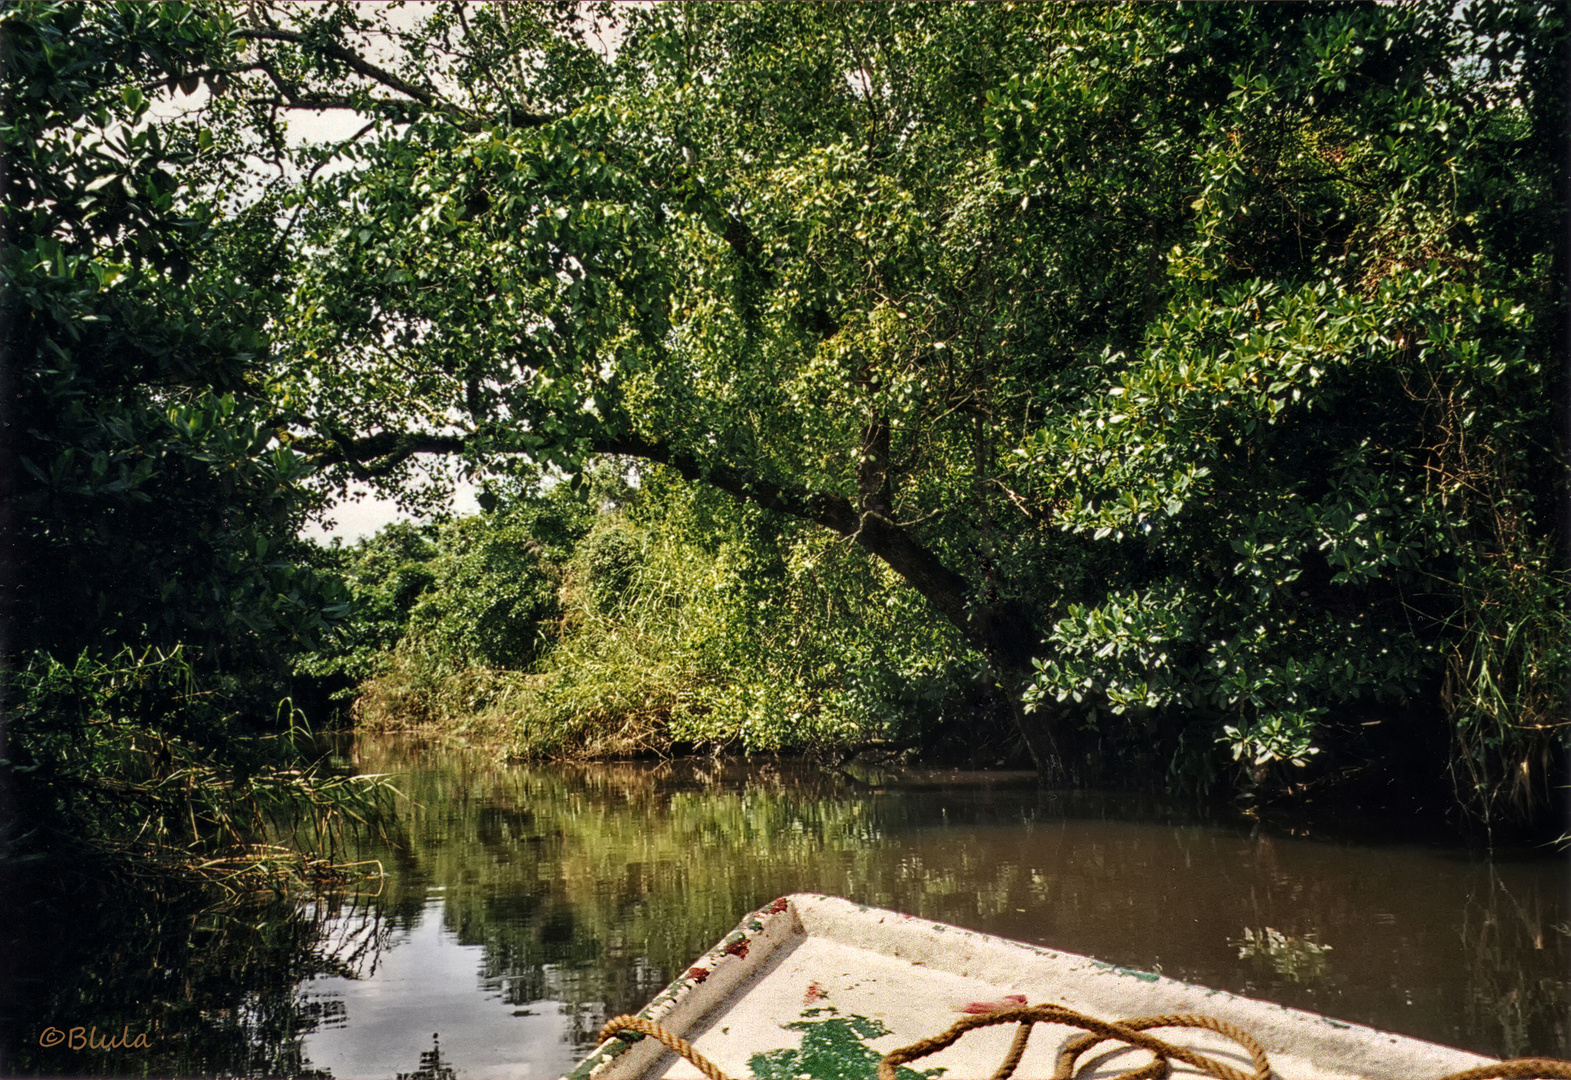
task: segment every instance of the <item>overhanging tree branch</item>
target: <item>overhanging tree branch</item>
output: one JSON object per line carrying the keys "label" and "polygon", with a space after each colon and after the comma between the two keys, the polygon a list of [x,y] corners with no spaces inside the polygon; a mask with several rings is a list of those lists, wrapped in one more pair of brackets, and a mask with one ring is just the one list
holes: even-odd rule
{"label": "overhanging tree branch", "polygon": [[[850,498],[780,483],[735,466],[702,462],[663,443],[632,434],[605,434],[588,440],[594,452],[635,458],[668,466],[689,481],[705,483],[762,508],[827,527],[886,563],[926,598],[977,647],[992,656],[999,645],[972,616],[968,583],[899,525],[879,512],[859,512]],[[322,467],[345,464],[359,480],[387,475],[416,454],[461,454],[470,446],[467,436],[426,433],[383,432],[358,438],[312,438],[296,440],[291,445]]]}
{"label": "overhanging tree branch", "polygon": [[422,453],[450,455],[464,453],[469,440],[463,435],[442,435],[426,433],[382,432],[373,435],[354,438],[331,436],[314,436],[290,440],[289,447],[308,457],[318,469],[342,465],[348,468],[356,479],[369,480],[388,475],[414,455]]}
{"label": "overhanging tree branch", "polygon": [[[1020,698],[1036,636],[1028,613],[1020,604],[975,602],[969,583],[895,521],[874,510],[860,511],[847,497],[774,481],[743,468],[703,461],[663,443],[635,434],[604,432],[588,437],[589,448],[598,453],[630,457],[664,465],[690,481],[705,483],[762,508],[827,527],[885,563],[922,596],[997,668],[1017,727],[1041,776],[1063,775],[1063,762],[1050,729],[1025,714]],[[292,444],[322,466],[345,464],[360,480],[385,475],[418,453],[457,454],[468,450],[471,440],[463,435],[386,432],[358,438],[302,439]]]}
{"label": "overhanging tree branch", "polygon": [[[256,27],[236,29],[232,35],[234,39],[283,42],[316,52],[340,63],[356,73],[446,116],[460,129],[472,132],[483,127],[483,120],[431,91],[410,83],[395,73],[371,62],[344,46],[285,29]],[[355,108],[353,98],[347,96],[301,93],[298,87],[285,81],[271,66],[263,65],[270,78],[295,108]],[[507,123],[520,127],[540,127],[552,121],[554,117],[528,112],[513,105],[508,112]],[[384,99],[380,104],[390,104]]]}

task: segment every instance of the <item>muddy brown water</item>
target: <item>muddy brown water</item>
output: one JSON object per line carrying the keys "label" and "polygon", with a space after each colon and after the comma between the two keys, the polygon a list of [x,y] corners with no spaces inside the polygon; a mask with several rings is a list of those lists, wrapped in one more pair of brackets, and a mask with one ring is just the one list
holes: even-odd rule
{"label": "muddy brown water", "polygon": [[857,779],[802,767],[681,762],[565,768],[505,768],[475,753],[396,739],[362,739],[353,752],[357,768],[396,774],[406,795],[407,853],[388,855],[381,891],[337,913],[340,930],[374,924],[383,944],[355,975],[307,980],[297,991],[320,1021],[303,1039],[304,1060],[337,1076],[386,1076],[446,1066],[472,1077],[557,1077],[588,1048],[604,1018],[637,1008],[752,909],[781,894],[805,890],[831,894],[1490,1054],[1571,1056],[1571,866],[1560,857],[1503,856],[1436,846],[1338,842],[1212,822],[1124,797],[1067,797],[980,774],[869,774]]}
{"label": "muddy brown water", "polygon": [[[1005,774],[840,773],[770,762],[507,767],[486,754],[404,737],[362,737],[338,748],[342,765],[391,776],[398,789],[396,843],[365,841],[349,855],[381,866],[352,893],[300,909],[279,901],[264,913],[105,907],[29,912],[16,940],[33,946],[0,1008],[4,1075],[310,1076],[378,1080],[493,1080],[560,1077],[589,1047],[605,1018],[639,1008],[750,911],[787,892],[826,893],[1498,1056],[1571,1054],[1571,863],[1550,853],[1502,855],[1439,845],[1343,840],[1197,815],[1128,796],[1062,796]],[[49,1028],[149,1033],[151,1050],[94,1051],[39,1043]]]}

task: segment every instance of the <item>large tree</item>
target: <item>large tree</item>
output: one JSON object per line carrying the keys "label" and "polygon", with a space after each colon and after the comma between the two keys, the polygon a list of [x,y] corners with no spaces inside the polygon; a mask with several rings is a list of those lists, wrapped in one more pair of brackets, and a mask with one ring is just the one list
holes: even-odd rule
{"label": "large tree", "polygon": [[[981,652],[1016,703],[1022,736],[1044,773],[1081,766],[1086,710],[1112,708],[1166,740],[1172,715],[1205,718],[1176,737],[1225,738],[1258,769],[1305,758],[1328,705],[1362,696],[1393,703],[1432,687],[1456,642],[1496,642],[1493,659],[1451,658],[1455,701],[1492,679],[1539,698],[1565,660],[1542,641],[1526,666],[1493,628],[1488,573],[1511,575],[1516,620],[1543,629],[1565,580],[1533,537],[1553,528],[1558,446],[1547,402],[1560,400],[1563,250],[1553,226],[1562,191],[1564,13],[1554,5],[661,5],[638,8],[443,6],[402,21],[343,5],[244,9],[227,100],[250,109],[344,111],[365,117],[347,169],[323,171],[291,197],[296,284],[280,319],[279,434],[333,476],[402,484],[422,456],[457,455],[471,468],[520,452],[572,473],[591,455],[626,455],[832,530],[891,566]],[[1564,732],[1537,711],[1513,730],[1544,730],[1484,769],[1527,762],[1533,787]],[[1482,761],[1501,747],[1492,733],[1458,749]]]}

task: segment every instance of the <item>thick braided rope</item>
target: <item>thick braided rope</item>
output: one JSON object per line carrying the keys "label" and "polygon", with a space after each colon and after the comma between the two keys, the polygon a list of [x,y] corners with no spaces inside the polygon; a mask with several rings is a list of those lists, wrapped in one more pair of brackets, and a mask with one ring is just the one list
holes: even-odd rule
{"label": "thick braided rope", "polygon": [[990,1080],[1008,1080],[1013,1074],[1023,1056],[1034,1026],[1029,1023],[1022,1023],[1016,1032],[1005,1058]]}
{"label": "thick braided rope", "polygon": [[[897,1067],[944,1049],[975,1028],[1013,1022],[1021,1024],[993,1080],[1009,1080],[1023,1056],[1034,1023],[1049,1023],[1084,1028],[1086,1033],[1069,1039],[1060,1050],[1052,1080],[1072,1080],[1074,1066],[1083,1053],[1099,1043],[1113,1039],[1150,1051],[1156,1060],[1117,1075],[1113,1080],[1159,1080],[1170,1073],[1170,1058],[1192,1065],[1218,1080],[1273,1080],[1264,1049],[1246,1031],[1226,1021],[1201,1014],[1168,1014],[1131,1018],[1111,1024],[1057,1005],[1043,1004],[963,1017],[943,1033],[887,1053],[878,1065],[878,1080],[897,1080]],[[1195,1027],[1214,1031],[1240,1044],[1249,1052],[1256,1071],[1247,1074],[1199,1053],[1143,1033],[1143,1029],[1156,1027]],[[1571,1080],[1571,1060],[1526,1058],[1498,1062],[1444,1075],[1434,1080]],[[626,1014],[606,1022],[599,1035],[602,1043],[626,1030],[655,1039],[694,1065],[709,1080],[730,1079],[687,1041],[652,1021]]]}
{"label": "thick braided rope", "polygon": [[[1031,1022],[1021,1022],[1004,1060],[990,1080],[1010,1080],[1025,1051],[1034,1026]],[[1171,1074],[1171,1064],[1165,1057],[1154,1055],[1153,1060],[1139,1067],[1121,1073],[1112,1080],[1163,1080]],[[1061,1049],[1055,1068],[1054,1080],[1061,1080],[1072,1075],[1073,1065],[1080,1052],[1067,1044]],[[1089,1034],[1075,1038],[1074,1042],[1087,1047],[1103,1040],[1100,1036]]]}
{"label": "thick braided rope", "polygon": [[[967,1032],[976,1028],[1011,1022],[1029,1024],[1044,1022],[1083,1028],[1098,1035],[1094,1042],[1112,1038],[1148,1050],[1160,1058],[1176,1059],[1197,1068],[1218,1080],[1270,1080],[1270,1068],[1262,1049],[1245,1033],[1242,1044],[1250,1051],[1256,1067],[1254,1073],[1246,1073],[1187,1048],[1168,1043],[1125,1023],[1111,1023],[1056,1005],[1045,1004],[1000,1010],[964,1017],[939,1034],[890,1052],[879,1063],[878,1080],[897,1080],[898,1066],[934,1053],[951,1045]],[[1066,1080],[1078,1054],[1066,1058],[1062,1053],[1053,1080]],[[1232,1038],[1238,1029],[1217,1020],[1204,1025]],[[1142,1077],[1159,1075],[1142,1066],[1133,1075]],[[1018,1059],[1013,1045],[1005,1063]],[[1172,1020],[1171,1016],[1135,1020]],[[1148,1026],[1174,1026],[1160,1023]],[[1017,1034],[1016,1043],[1023,1042]]]}
{"label": "thick braided rope", "polygon": [[[1120,1026],[1141,1030],[1157,1027],[1191,1027],[1209,1029],[1232,1039],[1248,1050],[1258,1070],[1269,1070],[1269,1063],[1264,1050],[1248,1032],[1228,1022],[1210,1016],[1187,1014],[1163,1014],[1120,1021]],[[1109,1038],[1092,1031],[1066,1041],[1060,1050],[1055,1069],[1054,1080],[1066,1080],[1072,1076],[1075,1063],[1087,1050]],[[991,1080],[1009,1080],[1024,1054],[1033,1026],[1032,1022],[1022,1022],[1003,1062],[993,1076]],[[1161,1080],[1171,1073],[1171,1065],[1165,1056],[1153,1049],[1154,1061],[1119,1074],[1114,1080]]]}
{"label": "thick braided rope", "polygon": [[654,1038],[693,1064],[709,1080],[729,1080],[722,1071],[694,1048],[692,1044],[652,1021],[631,1015],[624,1015],[611,1019],[602,1027],[599,1038],[602,1043],[623,1031],[633,1031]]}
{"label": "thick braided rope", "polygon": [[[1164,1027],[1186,1027],[1210,1030],[1236,1042],[1248,1052],[1255,1067],[1257,1076],[1270,1076],[1270,1066],[1265,1050],[1249,1032],[1227,1021],[1202,1014],[1159,1014],[1120,1020],[1118,1025],[1136,1030]],[[1092,1032],[1070,1038],[1061,1049],[1057,1063],[1056,1076],[1071,1077],[1075,1062],[1088,1050],[1107,1038]],[[1153,1064],[1160,1067],[1161,1071],[1151,1071],[1149,1066],[1126,1073],[1114,1080],[1143,1080],[1147,1076],[1166,1076],[1169,1067],[1162,1052],[1153,1050],[1159,1060]]]}

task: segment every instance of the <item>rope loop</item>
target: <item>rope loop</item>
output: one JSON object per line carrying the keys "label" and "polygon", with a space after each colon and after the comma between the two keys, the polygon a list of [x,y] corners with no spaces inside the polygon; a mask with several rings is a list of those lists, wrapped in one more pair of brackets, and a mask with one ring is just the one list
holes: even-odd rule
{"label": "rope loop", "polygon": [[[1112,1080],[1163,1080],[1171,1074],[1172,1060],[1187,1064],[1218,1080],[1274,1080],[1264,1048],[1245,1030],[1220,1018],[1199,1014],[1160,1014],[1109,1022],[1057,1005],[1041,1003],[963,1017],[941,1033],[887,1053],[878,1064],[877,1080],[898,1080],[898,1067],[949,1047],[972,1029],[1010,1023],[1020,1024],[1009,1049],[992,1080],[1010,1080],[1024,1054],[1033,1026],[1040,1023],[1082,1028],[1084,1033],[1068,1039],[1059,1051],[1052,1080],[1073,1080],[1076,1063],[1094,1046],[1112,1040],[1151,1052],[1154,1060],[1119,1074]],[[599,1033],[602,1044],[614,1037],[652,1037],[690,1062],[709,1080],[730,1080],[721,1070],[684,1039],[653,1021],[625,1014],[608,1021]],[[1448,1074],[1434,1080],[1571,1080],[1571,1060],[1525,1058],[1503,1061]],[[1234,1041],[1249,1054],[1254,1070],[1247,1073],[1206,1055],[1145,1033],[1147,1029],[1181,1027],[1209,1030]]]}
{"label": "rope loop", "polygon": [[[1214,1017],[1179,1014],[1135,1018],[1112,1023],[1057,1005],[1045,1004],[1006,1009],[963,1017],[941,1034],[889,1052],[879,1064],[878,1080],[897,1080],[898,1067],[946,1048],[975,1028],[1018,1022],[1021,1027],[993,1080],[1009,1080],[1023,1055],[1031,1027],[1039,1022],[1083,1028],[1088,1034],[1071,1039],[1060,1052],[1052,1080],[1069,1080],[1079,1057],[1093,1045],[1112,1039],[1150,1051],[1156,1057],[1153,1062],[1122,1074],[1115,1080],[1144,1080],[1168,1076],[1172,1059],[1188,1064],[1219,1080],[1271,1080],[1270,1066],[1263,1048],[1246,1031]],[[1144,1027],[1203,1027],[1235,1040],[1249,1052],[1255,1071],[1246,1073],[1200,1053],[1144,1033]]]}
{"label": "rope loop", "polygon": [[631,1015],[623,1015],[607,1022],[599,1034],[602,1043],[624,1031],[632,1031],[655,1039],[674,1051],[694,1065],[709,1080],[730,1080],[725,1074],[684,1039],[653,1021]]}

